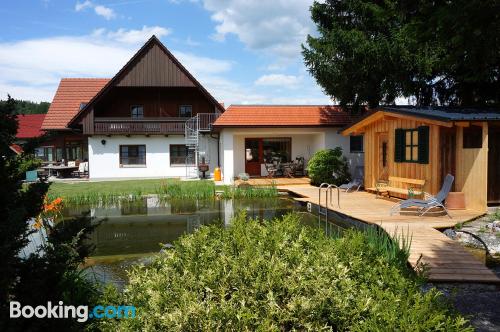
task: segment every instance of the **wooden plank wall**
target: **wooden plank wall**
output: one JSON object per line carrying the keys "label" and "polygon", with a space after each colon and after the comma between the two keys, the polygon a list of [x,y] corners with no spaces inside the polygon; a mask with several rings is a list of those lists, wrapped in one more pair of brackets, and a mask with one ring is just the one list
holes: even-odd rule
{"label": "wooden plank wall", "polygon": [[482,148],[474,149],[463,149],[463,127],[457,127],[457,137],[456,156],[457,160],[456,189],[465,193],[467,207],[476,210],[483,211],[487,211],[487,196],[488,152],[488,126],[487,122],[482,122],[483,132],[483,139]]}
{"label": "wooden plank wall", "polygon": [[95,105],[95,117],[130,117],[131,105],[142,105],[144,109],[144,117],[179,117],[179,105],[192,105],[193,117],[198,113],[214,113],[214,105],[196,88],[162,88],[158,87],[144,88],[140,87],[130,88],[113,87],[106,96]]}
{"label": "wooden plank wall", "polygon": [[118,86],[125,86],[129,87],[138,86],[142,87],[146,86],[157,87],[194,87],[195,85],[191,80],[158,45],[153,44],[145,54],[140,58],[133,65],[119,80],[116,84]]}
{"label": "wooden plank wall", "polygon": [[[378,170],[379,157],[378,150],[378,134],[386,132],[388,135],[388,153],[387,157],[388,173],[391,176],[426,180],[424,190],[430,193],[435,194],[440,189],[441,183],[439,168],[440,167],[439,152],[439,126],[425,123],[420,121],[405,119],[393,118],[390,120],[382,119],[371,124],[366,127],[364,135],[365,153],[365,187],[374,187],[379,177]],[[429,136],[430,147],[429,164],[409,163],[398,163],[394,162],[395,133],[396,128],[411,129],[427,124],[430,128],[430,138]],[[399,182],[397,185],[404,189],[407,185]]]}

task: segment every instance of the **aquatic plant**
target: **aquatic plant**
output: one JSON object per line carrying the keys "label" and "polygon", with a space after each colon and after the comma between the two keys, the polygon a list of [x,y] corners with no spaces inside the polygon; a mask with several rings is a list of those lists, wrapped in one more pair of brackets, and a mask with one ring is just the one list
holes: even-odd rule
{"label": "aquatic plant", "polygon": [[182,199],[210,199],[215,197],[216,190],[221,191],[224,198],[255,198],[260,197],[265,198],[278,196],[278,191],[275,186],[265,187],[250,187],[246,188],[227,186],[215,186],[214,182],[210,180],[183,181],[176,179],[169,179],[165,180],[146,180],[87,182],[70,184],[66,183],[57,183],[52,185],[48,195],[49,199],[54,199],[61,196],[68,205],[99,205],[101,206],[112,205],[123,199],[136,200],[148,195],[157,195],[160,200],[177,198]]}
{"label": "aquatic plant", "polygon": [[270,198],[278,196],[278,191],[276,186],[260,187],[246,186],[242,187],[230,186],[224,186],[222,194],[223,198],[230,199],[253,198]]}
{"label": "aquatic plant", "polygon": [[302,225],[297,215],[288,215],[282,218],[268,221],[248,220],[245,214],[239,214],[232,222],[231,227],[202,226],[195,233],[183,236],[169,249],[154,259],[150,265],[134,267],[130,274],[130,283],[123,293],[112,292],[101,300],[102,304],[132,303],[138,308],[136,319],[96,320],[100,331],[135,331],[153,328],[157,330],[210,331],[220,330],[237,331],[267,330],[278,331],[307,330],[402,331],[420,330],[469,331],[466,320],[454,313],[435,288],[423,294],[420,281],[400,258],[403,254],[387,255],[387,247],[391,246],[382,233],[347,230],[342,238],[329,238],[318,228]]}
{"label": "aquatic plant", "polygon": [[161,182],[160,186],[157,188],[156,193],[159,197],[165,199],[178,198],[201,199],[213,198],[215,193],[215,186],[214,182],[210,180],[190,181],[167,180]]}

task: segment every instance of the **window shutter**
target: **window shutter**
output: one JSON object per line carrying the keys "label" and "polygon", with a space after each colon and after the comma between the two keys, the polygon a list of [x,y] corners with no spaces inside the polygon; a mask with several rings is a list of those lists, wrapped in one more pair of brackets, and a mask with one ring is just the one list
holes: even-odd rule
{"label": "window shutter", "polygon": [[402,162],[404,158],[404,130],[402,129],[396,129],[395,132],[395,162]]}
{"label": "window shutter", "polygon": [[418,127],[418,155],[419,163],[424,164],[428,164],[429,162],[429,126],[422,126]]}

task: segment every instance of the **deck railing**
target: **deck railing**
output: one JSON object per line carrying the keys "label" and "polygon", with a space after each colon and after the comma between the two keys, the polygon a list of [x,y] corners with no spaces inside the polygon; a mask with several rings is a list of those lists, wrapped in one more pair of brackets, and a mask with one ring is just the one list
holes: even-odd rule
{"label": "deck railing", "polygon": [[195,119],[197,125],[195,130],[204,131],[211,131],[212,125],[220,114],[212,113],[198,113],[195,117],[191,118],[172,117],[166,118],[138,118],[140,119],[111,117],[101,118],[97,117],[93,119],[93,126],[90,125],[91,130],[86,130],[84,125],[84,133],[89,134],[155,134],[160,135],[177,134],[184,135],[186,130],[186,123]]}
{"label": "deck railing", "polygon": [[186,118],[171,118],[165,119],[157,118],[141,119],[119,118],[95,118],[94,123],[94,133],[97,134],[184,134]]}

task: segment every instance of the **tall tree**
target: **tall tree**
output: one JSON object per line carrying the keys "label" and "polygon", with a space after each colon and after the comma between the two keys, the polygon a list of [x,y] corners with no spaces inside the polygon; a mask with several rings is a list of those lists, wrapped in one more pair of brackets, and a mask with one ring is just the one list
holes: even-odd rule
{"label": "tall tree", "polygon": [[25,165],[31,164],[29,154],[17,156],[9,148],[14,141],[17,130],[16,109],[16,102],[9,96],[5,103],[0,104],[0,178],[2,183],[0,187],[0,251],[3,257],[0,267],[0,308],[2,312],[9,312],[5,307],[8,302],[19,276],[22,261],[19,255],[20,250],[27,244],[29,231],[28,220],[38,215],[42,208],[44,196],[49,186],[45,183],[37,183],[29,185],[23,188],[24,171],[27,170]]}
{"label": "tall tree", "polygon": [[318,37],[308,36],[307,47],[303,46],[303,54],[306,66],[326,93],[339,101],[342,106],[367,104],[372,107],[382,104],[392,104],[397,97],[415,97],[418,105],[445,105],[480,106],[500,104],[500,0],[468,0],[442,1],[420,0],[381,0],[377,1],[355,0],[327,0],[321,3],[315,1],[311,8],[311,16],[317,27]]}

